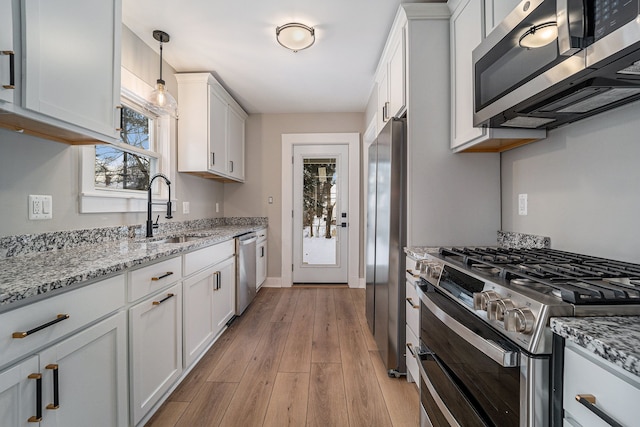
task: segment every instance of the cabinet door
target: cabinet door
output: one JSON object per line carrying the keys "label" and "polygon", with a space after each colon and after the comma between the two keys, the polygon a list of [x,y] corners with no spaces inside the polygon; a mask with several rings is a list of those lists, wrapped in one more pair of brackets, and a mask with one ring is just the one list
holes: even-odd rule
{"label": "cabinet door", "polygon": [[229,107],[228,112],[228,151],[227,170],[229,175],[238,180],[243,181],[244,179],[244,165],[245,131],[245,121],[242,116],[237,113],[233,108]]}
{"label": "cabinet door", "polygon": [[403,29],[399,37],[390,59],[388,68],[389,72],[388,82],[389,90],[388,101],[389,99],[388,117],[392,117],[399,116],[406,104],[405,91],[405,38]]}
{"label": "cabinet door", "polygon": [[28,420],[32,417],[36,417],[38,410],[43,411],[43,409],[36,406],[37,378],[28,378],[31,375],[39,376],[38,356],[32,356],[32,357],[3,371],[0,371],[0,408],[1,420],[0,424],[8,426],[24,427],[36,425]]}
{"label": "cabinet door", "polygon": [[179,377],[182,371],[182,284],[179,283],[129,309],[132,383],[131,388],[132,398],[133,424],[137,424]]}
{"label": "cabinet door", "polygon": [[473,100],[473,75],[472,52],[482,39],[481,1],[465,0],[458,8],[452,17],[450,29],[451,33],[452,101],[452,135],[451,148],[457,147],[473,139],[481,137],[485,131],[481,128],[473,128],[473,113],[474,109]]}
{"label": "cabinet door", "polygon": [[227,174],[226,166],[227,158],[226,153],[227,131],[227,115],[228,105],[225,100],[218,95],[212,86],[209,86],[209,132],[209,169],[211,172]]}
{"label": "cabinet door", "polygon": [[116,108],[120,99],[120,64],[121,0],[94,1],[70,0],[49,1],[45,0],[24,0],[23,5],[23,34],[24,86],[25,90],[24,107],[43,114],[96,132],[117,139]]}
{"label": "cabinet door", "polygon": [[[120,312],[97,324],[80,332],[40,353],[40,369],[43,379],[43,397],[44,415],[41,425],[62,427],[87,425],[108,427],[128,425],[128,377],[126,340],[126,312]],[[57,389],[54,379],[57,375],[58,379]],[[57,390],[58,401],[54,399]]]}
{"label": "cabinet door", "polygon": [[218,335],[224,328],[226,324],[233,316],[235,312],[236,275],[235,261],[235,257],[232,257],[218,264],[214,267],[218,275],[219,282],[214,294],[213,319],[214,317],[214,335]]}
{"label": "cabinet door", "polygon": [[262,285],[266,279],[267,275],[267,242],[266,240],[257,244],[256,251],[256,277],[257,289],[259,289]]}
{"label": "cabinet door", "polygon": [[377,119],[378,126],[377,133],[379,133],[384,127],[389,118],[388,113],[388,96],[389,92],[388,85],[388,70],[385,68],[380,76],[378,83],[378,104]]}
{"label": "cabinet door", "polygon": [[484,36],[486,37],[520,2],[522,0],[485,0],[485,31]]}
{"label": "cabinet door", "polygon": [[202,352],[215,336],[214,331],[214,294],[217,283],[216,269],[212,267],[205,270],[184,281],[183,283],[184,303],[184,350],[185,366],[190,366],[193,362]]}
{"label": "cabinet door", "polygon": [[0,0],[0,9],[2,12],[0,15],[0,101],[13,102],[15,89],[15,72],[13,76],[14,89],[10,87],[12,82],[12,76],[10,70],[11,61],[16,59],[10,52],[15,52],[13,18],[14,20],[13,5],[13,0]]}

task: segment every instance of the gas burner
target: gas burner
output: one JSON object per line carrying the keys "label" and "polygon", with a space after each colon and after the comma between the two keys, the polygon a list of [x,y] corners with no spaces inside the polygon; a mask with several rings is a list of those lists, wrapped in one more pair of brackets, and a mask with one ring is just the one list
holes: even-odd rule
{"label": "gas burner", "polygon": [[471,264],[471,269],[472,269],[491,276],[496,276],[500,274],[501,273],[501,269],[490,265],[484,264]]}
{"label": "gas burner", "polygon": [[510,284],[515,285],[524,286],[531,289],[541,293],[551,295],[557,298],[562,299],[562,294],[560,290],[543,284],[535,280],[527,278],[515,278],[510,280]]}

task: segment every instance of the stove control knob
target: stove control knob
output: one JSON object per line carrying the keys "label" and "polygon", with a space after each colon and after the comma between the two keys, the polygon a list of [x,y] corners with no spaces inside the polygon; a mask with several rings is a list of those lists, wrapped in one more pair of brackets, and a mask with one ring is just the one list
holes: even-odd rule
{"label": "stove control knob", "polygon": [[509,310],[515,308],[514,303],[508,298],[503,299],[499,299],[495,300],[489,302],[487,310],[489,319],[492,320],[504,321],[505,313]]}
{"label": "stove control knob", "polygon": [[532,332],[535,320],[533,313],[527,308],[515,308],[508,310],[504,313],[504,326],[507,331],[528,334]]}
{"label": "stove control knob", "polygon": [[473,294],[473,301],[475,310],[483,310],[487,311],[489,302],[500,299],[500,295],[495,292],[496,291],[485,291]]}

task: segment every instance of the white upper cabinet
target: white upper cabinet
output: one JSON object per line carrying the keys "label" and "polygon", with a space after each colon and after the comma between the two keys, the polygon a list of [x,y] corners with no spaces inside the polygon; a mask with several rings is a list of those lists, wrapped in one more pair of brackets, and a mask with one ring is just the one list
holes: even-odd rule
{"label": "white upper cabinet", "polygon": [[[546,130],[477,128],[473,126],[474,96],[472,52],[482,40],[484,36],[483,25],[485,21],[482,14],[488,10],[483,9],[483,2],[478,0],[450,0],[448,4],[452,11],[450,26],[451,71],[452,78],[451,85],[451,148],[455,151],[477,151],[498,152],[546,137]],[[491,10],[492,16],[500,19],[498,12],[508,14],[512,8],[501,4],[500,8],[492,6]],[[487,3],[501,3],[501,1],[486,0]]]}
{"label": "white upper cabinet", "polygon": [[378,127],[377,131],[380,132],[388,120],[393,117],[398,117],[402,115],[406,108],[406,102],[405,55],[406,47],[405,42],[406,18],[404,24],[393,30],[388,43],[380,61],[376,75],[376,80],[378,87],[378,109],[377,113],[378,121]]}
{"label": "white upper cabinet", "polygon": [[484,36],[485,38],[522,0],[484,0],[485,8],[485,29]]}
{"label": "white upper cabinet", "polygon": [[3,13],[0,13],[0,105],[3,101],[8,102],[13,102],[15,87],[15,53],[13,21],[13,0],[0,0],[0,9]]}
{"label": "white upper cabinet", "polygon": [[[99,142],[118,142],[119,136],[120,72],[121,56],[121,0],[112,0],[88,2],[81,0],[62,0],[54,2],[42,0],[25,0],[21,2],[20,14],[16,13],[17,2],[2,0],[4,6],[0,20],[0,42],[3,49],[15,51],[14,66],[15,88],[11,97],[4,87],[9,67],[10,55],[0,55],[0,76],[3,80],[0,98],[8,103],[0,103],[0,108],[6,112],[0,120],[0,126],[12,129],[23,129],[27,133],[72,144],[89,144]],[[13,48],[3,46],[10,44],[13,37]]]}
{"label": "white upper cabinet", "polygon": [[225,181],[244,182],[245,124],[247,114],[210,73],[183,73],[176,75],[179,87],[180,117],[178,124],[178,170],[195,174],[204,177]]}

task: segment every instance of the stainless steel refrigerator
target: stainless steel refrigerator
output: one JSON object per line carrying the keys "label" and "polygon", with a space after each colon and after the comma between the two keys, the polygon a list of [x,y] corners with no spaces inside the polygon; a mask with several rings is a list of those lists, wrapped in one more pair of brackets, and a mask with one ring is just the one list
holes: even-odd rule
{"label": "stainless steel refrigerator", "polygon": [[406,243],[406,168],[405,119],[390,119],[368,151],[368,167],[366,249],[366,313],[368,325],[374,336],[380,353],[390,376],[406,373],[405,350],[405,260],[403,249]]}

